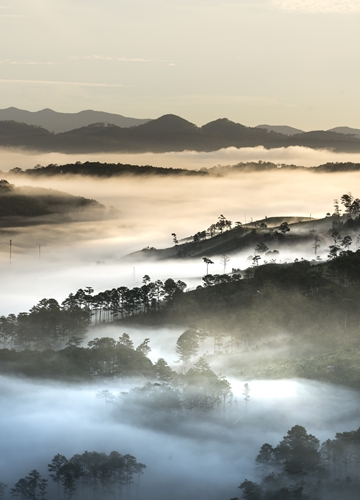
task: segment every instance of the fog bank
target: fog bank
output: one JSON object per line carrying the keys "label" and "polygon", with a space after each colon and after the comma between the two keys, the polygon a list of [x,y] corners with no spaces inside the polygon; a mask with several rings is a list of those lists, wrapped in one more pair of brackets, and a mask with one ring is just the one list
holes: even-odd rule
{"label": "fog bank", "polygon": [[[139,499],[153,500],[170,496],[176,500],[202,498],[213,500],[238,496],[237,487],[244,478],[254,478],[254,459],[264,441],[275,445],[294,424],[302,425],[321,440],[334,437],[335,432],[357,429],[360,398],[358,393],[345,388],[301,380],[285,381],[248,381],[250,388],[250,399],[247,410],[242,395],[244,381],[230,380],[237,400],[222,417],[203,416],[179,421],[164,433],[151,428],[154,416],[148,415],[148,425],[142,429],[122,422],[108,414],[103,400],[96,398],[96,393],[105,388],[117,393],[131,388],[131,382],[91,386],[69,386],[51,383],[45,384],[4,377],[0,377],[0,403],[2,409],[0,479],[10,485],[36,467],[45,476],[46,466],[57,452],[68,457],[86,450],[109,452],[113,450],[134,455],[137,460],[147,465],[139,489]],[[136,497],[134,487],[132,499]]]}
{"label": "fog bank", "polygon": [[[352,189],[354,195],[358,196],[359,178],[360,174],[356,172],[317,175],[306,172],[277,172],[246,173],[220,178],[205,178],[127,177],[115,179],[67,178],[43,178],[7,176],[9,181],[19,185],[30,185],[56,189],[80,196],[95,199],[107,206],[115,206],[119,211],[118,218],[100,221],[67,222],[14,227],[9,223],[0,232],[0,269],[7,286],[0,291],[0,314],[26,310],[43,297],[52,297],[62,300],[71,292],[90,285],[97,292],[123,285],[132,287],[141,284],[142,277],[147,273],[153,280],[171,277],[184,280],[191,288],[200,283],[205,270],[202,260],[175,260],[171,262],[123,261],[123,256],[146,247],[165,248],[173,245],[172,232],[181,240],[209,227],[221,214],[233,221],[247,222],[273,216],[301,216],[324,217],[326,213],[333,210],[333,200]],[[252,252],[246,252],[238,257],[233,256],[228,269],[252,265],[246,259]],[[280,255],[281,260],[311,256],[312,248],[307,252]],[[220,258],[214,258],[215,265],[211,269],[211,273],[222,273]],[[12,261],[10,265],[9,240],[12,240]],[[319,252],[327,255],[327,250],[323,244]]]}
{"label": "fog bank", "polygon": [[1,163],[0,170],[7,171],[13,167],[31,168],[38,164],[45,166],[49,164],[61,164],[90,161],[95,161],[113,163],[118,163],[192,169],[209,168],[219,164],[235,164],[241,162],[262,160],[277,163],[293,164],[307,167],[319,165],[328,162],[360,162],[360,153],[338,153],[328,150],[315,150],[307,147],[295,146],[285,147],[268,150],[261,146],[251,148],[239,148],[231,147],[212,152],[203,152],[189,151],[169,153],[144,153],[138,154],[116,153],[105,153],[75,154],[27,152],[2,148],[0,149]]}

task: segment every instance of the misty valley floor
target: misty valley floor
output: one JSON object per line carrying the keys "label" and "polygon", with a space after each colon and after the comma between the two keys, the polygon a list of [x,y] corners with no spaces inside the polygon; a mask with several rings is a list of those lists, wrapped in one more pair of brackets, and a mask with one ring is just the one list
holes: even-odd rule
{"label": "misty valley floor", "polygon": [[[0,375],[0,403],[2,411],[0,473],[0,481],[9,484],[5,499],[10,498],[9,489],[21,477],[36,469],[47,478],[47,465],[57,452],[67,457],[89,451],[129,453],[146,466],[138,492],[134,484],[129,498],[151,500],[160,498],[226,500],[242,496],[238,486],[245,479],[258,480],[254,459],[265,441],[275,446],[292,426],[301,425],[323,442],[334,437],[337,432],[356,430],[359,426],[360,394],[358,390],[358,346],[355,341],[348,345],[344,329],[344,313],[339,320],[338,342],[327,339],[323,331],[316,348],[282,328],[272,333],[270,346],[261,337],[261,328],[276,317],[291,294],[285,293],[276,300],[270,288],[255,288],[244,302],[253,330],[259,338],[250,339],[249,350],[234,355],[214,353],[213,338],[206,339],[198,355],[205,355],[215,373],[222,373],[230,382],[234,396],[232,400],[208,413],[192,413],[184,409],[172,415],[147,411],[135,413],[130,408],[124,411],[96,396],[103,391],[109,391],[115,396],[147,383],[144,377],[71,383],[4,375]],[[255,218],[298,215],[322,218],[331,208],[333,199],[348,191],[354,185],[354,173],[336,174],[336,182],[331,174],[316,175],[303,172],[281,174],[276,178],[265,173],[209,179],[147,179],[127,178],[114,180],[74,179],[26,179],[27,185],[55,189],[96,200],[107,207],[113,206],[118,210],[116,218],[100,220],[65,220],[28,226],[2,228],[0,235],[0,269],[5,285],[0,292],[0,315],[17,314],[28,311],[45,296],[60,301],[80,288],[93,287],[96,293],[116,287],[139,287],[145,274],[153,280],[184,280],[192,291],[184,295],[190,300],[192,292],[201,284],[205,271],[202,255],[195,259],[125,261],[124,256],[147,247],[166,248],[172,245],[172,232],[180,238],[186,238],[207,227],[223,213],[232,221]],[[177,371],[182,371],[175,348],[177,339],[192,323],[183,317],[171,323],[168,318],[156,324],[118,323],[91,326],[82,344],[106,336],[116,340],[126,331],[136,345],[150,337],[149,359],[154,363],[162,357]],[[232,320],[239,321],[234,311],[226,310],[217,319],[211,316],[222,303],[213,308],[209,300],[208,326],[229,333]],[[282,263],[293,263],[295,258],[313,259],[314,249],[310,240],[308,246],[283,249],[281,257]],[[232,253],[229,266],[243,270],[250,266],[248,258],[254,250],[250,249]],[[319,300],[306,293],[300,297],[302,306],[320,324],[322,320],[316,309],[306,305]],[[357,312],[348,306],[347,330],[356,337]],[[318,254],[326,261],[331,235],[325,235]],[[256,309],[255,294],[269,299],[269,309]],[[221,255],[216,255],[211,270],[215,275],[222,272]],[[49,500],[57,498],[55,484],[49,483]],[[193,156],[196,165],[209,160],[200,154]],[[244,401],[244,383],[249,384],[249,402]],[[12,260],[9,266],[9,239],[12,239]],[[293,325],[298,310],[294,295]],[[179,162],[186,156],[184,152],[173,159]],[[316,334],[310,327],[308,341]]]}
{"label": "misty valley floor", "polygon": [[222,415],[182,419],[161,430],[153,428],[152,415],[147,416],[148,424],[141,428],[117,420],[111,413],[107,413],[104,402],[96,398],[96,392],[103,387],[118,393],[129,388],[120,384],[101,386],[67,386],[62,384],[40,383],[1,377],[2,437],[2,481],[9,483],[18,479],[19,475],[36,468],[41,472],[45,472],[44,467],[57,452],[67,456],[87,450],[95,450],[109,452],[114,449],[130,453],[147,466],[141,481],[138,498],[154,499],[170,495],[175,499],[192,498],[226,499],[238,495],[237,487],[244,478],[254,478],[254,458],[264,442],[277,443],[294,424],[304,425],[307,430],[322,440],[334,437],[334,433],[357,428],[360,397],[358,392],[325,384],[300,380],[268,381],[250,381],[251,396],[247,409],[241,395],[243,381],[232,381],[237,402]]}

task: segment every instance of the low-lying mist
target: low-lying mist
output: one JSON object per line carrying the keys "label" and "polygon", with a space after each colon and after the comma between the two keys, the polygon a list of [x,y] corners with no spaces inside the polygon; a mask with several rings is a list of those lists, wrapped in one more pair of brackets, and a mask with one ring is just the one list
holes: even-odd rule
{"label": "low-lying mist", "polygon": [[[181,417],[163,431],[155,430],[152,421],[156,416],[147,413],[143,428],[131,424],[131,415],[123,422],[118,412],[106,408],[104,401],[96,397],[97,393],[105,388],[115,394],[131,389],[132,381],[92,386],[72,386],[50,383],[36,383],[13,378],[1,377],[0,401],[2,410],[0,480],[11,485],[36,467],[46,478],[46,466],[57,453],[68,456],[86,451],[118,451],[123,454],[130,453],[147,466],[141,479],[138,498],[153,500],[170,496],[175,499],[195,498],[224,499],[238,495],[237,487],[243,479],[256,477],[253,464],[260,447],[265,442],[276,444],[294,424],[302,425],[321,440],[334,437],[334,433],[358,428],[359,393],[344,388],[300,380],[286,381],[249,381],[250,399],[246,405],[242,395],[244,380],[231,380],[235,400],[224,411],[219,409],[218,414]],[[135,487],[132,498],[136,497]]]}
{"label": "low-lying mist", "polygon": [[234,147],[225,148],[218,151],[208,152],[185,151],[169,153],[144,153],[138,154],[116,153],[102,153],[76,154],[25,152],[14,149],[0,149],[2,161],[1,170],[6,171],[14,167],[31,168],[38,164],[42,165],[74,163],[78,161],[95,161],[113,163],[127,163],[131,164],[193,169],[210,168],[220,163],[224,165],[229,164],[235,164],[241,162],[262,160],[277,163],[293,164],[307,167],[314,166],[328,162],[360,162],[360,153],[338,153],[325,149],[319,150],[298,146],[285,147],[268,150],[261,146],[238,149]]}
{"label": "low-lying mist", "polygon": [[[227,356],[213,356],[214,338],[206,338],[198,354],[205,354],[214,371],[223,373],[231,383],[234,399],[209,413],[195,414],[183,409],[160,429],[157,415],[150,412],[135,413],[122,407],[120,402],[109,407],[96,395],[106,389],[117,396],[147,382],[146,380],[96,381],[86,384],[67,384],[0,376],[0,404],[2,410],[0,472],[0,480],[11,485],[35,468],[46,476],[46,466],[57,453],[67,456],[88,451],[129,453],[146,466],[137,498],[134,487],[132,498],[155,500],[159,498],[224,500],[241,495],[237,487],[244,478],[254,478],[254,460],[262,444],[266,442],[276,445],[292,426],[299,424],[323,441],[340,432],[359,428],[360,394],[345,387],[301,380],[245,380],[239,371],[231,373]],[[276,171],[207,178],[125,177],[105,180],[86,178],[40,178],[2,174],[13,184],[51,188],[94,199],[119,210],[118,218],[84,221],[12,225],[10,218],[0,232],[0,269],[2,280],[0,295],[0,315],[27,311],[44,297],[62,300],[77,289],[89,286],[97,292],[121,286],[140,286],[144,275],[149,275],[153,281],[170,277],[185,281],[191,289],[200,284],[206,268],[202,258],[159,261],[144,260],[143,256],[128,260],[123,258],[128,254],[147,247],[161,248],[174,245],[172,232],[181,240],[209,227],[221,214],[233,221],[247,222],[272,216],[291,216],[322,217],[333,210],[333,200],[352,190],[357,197],[358,173],[315,174],[307,172],[286,172]],[[259,159],[309,165],[338,159],[359,161],[359,155],[345,155],[295,148],[267,151],[256,148],[252,150],[229,150],[208,154],[186,152],[172,155],[98,155],[98,161],[116,161],[192,168]],[[146,327],[133,324],[95,326],[90,328],[83,345],[97,337],[111,337],[117,340],[126,331],[136,345],[150,337],[150,359],[154,362],[161,357],[180,373],[182,367],[177,361],[176,340],[189,325],[176,326]],[[29,169],[36,163],[94,160],[94,156],[68,158],[63,155],[15,155],[7,151],[3,156],[3,170],[16,166]],[[310,245],[281,249],[277,262],[314,258],[314,248]],[[252,248],[231,256],[227,270],[250,267]],[[259,363],[268,356],[264,346],[258,351],[250,352],[247,359]],[[214,274],[224,272],[219,256],[214,256],[210,271]],[[269,356],[280,356],[288,347],[280,342],[278,349],[269,349]],[[328,252],[328,241],[322,240],[318,255],[325,259]],[[249,383],[250,399],[246,404],[243,392],[245,383]],[[278,338],[286,337],[286,332],[277,332]]]}
{"label": "low-lying mist", "polygon": [[[333,210],[333,200],[352,189],[359,173],[314,174],[306,172],[245,173],[221,178],[182,178],[158,177],[122,177],[105,180],[86,178],[40,178],[6,175],[8,180],[17,185],[30,185],[55,189],[97,200],[108,207],[113,206],[120,211],[117,219],[97,221],[42,223],[12,227],[9,219],[0,233],[0,268],[7,287],[0,292],[1,314],[27,309],[46,295],[62,300],[69,293],[81,287],[92,286],[97,291],[122,285],[137,286],[146,273],[153,279],[164,279],[171,277],[185,280],[191,288],[200,283],[205,272],[202,261],[145,262],[140,260],[121,261],[125,255],[147,247],[163,248],[173,245],[172,232],[181,240],[209,227],[222,214],[232,221],[248,222],[270,216],[298,216],[324,217],[326,213]],[[252,263],[246,260],[252,251],[242,253],[239,257],[233,256],[228,268],[244,268]],[[308,253],[292,251],[278,257],[282,260],[311,257],[312,249],[310,244]],[[220,259],[215,259],[211,273],[222,273]],[[326,255],[328,250],[321,246],[320,254]],[[12,243],[11,267],[9,243],[10,239]]]}

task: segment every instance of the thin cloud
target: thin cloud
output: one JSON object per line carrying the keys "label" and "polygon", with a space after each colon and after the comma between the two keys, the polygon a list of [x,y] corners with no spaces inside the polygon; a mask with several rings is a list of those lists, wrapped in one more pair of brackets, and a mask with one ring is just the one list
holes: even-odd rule
{"label": "thin cloud", "polygon": [[269,106],[276,105],[280,104],[280,100],[275,97],[270,97],[258,95],[213,95],[199,94],[197,95],[183,95],[182,98],[184,100],[198,102],[200,101],[205,102],[225,103],[244,104],[248,104],[260,106]]}
{"label": "thin cloud", "polygon": [[20,65],[51,65],[56,64],[53,62],[44,62],[27,60],[21,61],[6,59],[2,59],[4,60],[0,60],[0,64]]}
{"label": "thin cloud", "polygon": [[360,0],[317,0],[315,3],[314,0],[270,0],[270,3],[281,10],[314,13],[349,13],[360,12]]}
{"label": "thin cloud", "polygon": [[24,84],[57,85],[62,86],[95,87],[112,87],[117,88],[115,87],[121,88],[126,86],[119,84],[100,83],[82,82],[78,82],[58,81],[36,80],[26,80],[4,79],[0,79],[0,83],[7,83]]}
{"label": "thin cloud", "polygon": [[78,59],[93,60],[109,61],[120,62],[124,62],[145,63],[163,63],[167,62],[167,61],[155,59],[148,59],[137,57],[139,58],[121,56],[119,57],[106,56],[98,55],[91,55],[87,56],[73,56],[69,59],[80,60]]}

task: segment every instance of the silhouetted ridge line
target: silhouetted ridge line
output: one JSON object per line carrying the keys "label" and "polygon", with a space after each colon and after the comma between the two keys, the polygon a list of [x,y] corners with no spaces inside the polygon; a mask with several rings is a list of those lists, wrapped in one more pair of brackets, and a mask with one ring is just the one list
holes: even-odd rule
{"label": "silhouetted ridge line", "polygon": [[45,129],[33,128],[35,126],[6,121],[0,122],[0,146],[7,147],[17,147],[33,150],[71,153],[112,152],[140,153],[145,152],[177,152],[189,150],[204,152],[209,152],[230,147],[240,148],[261,146],[267,149],[280,148],[292,146],[301,146],[316,149],[329,149],[339,152],[360,152],[360,138],[354,135],[349,135],[328,131],[315,131],[300,133],[291,136],[260,128],[248,127],[231,121],[225,118],[214,121],[200,127],[178,116],[169,114],[141,125],[125,128],[101,120],[85,126],[61,133],[51,133]]}
{"label": "silhouetted ridge line", "polygon": [[24,171],[20,168],[16,167],[9,172],[19,175],[44,176],[69,175],[79,175],[99,177],[108,177],[126,175],[136,175],[187,176],[225,176],[230,174],[269,171],[275,172],[286,171],[304,171],[314,173],[330,173],[354,171],[360,171],[360,164],[348,162],[344,163],[327,163],[319,166],[309,167],[282,164],[280,165],[270,162],[258,161],[260,162],[242,162],[235,165],[223,166],[217,166],[195,170],[167,167],[159,167],[148,165],[137,165],[117,163],[85,162],[83,163],[79,162],[62,165],[50,164],[46,166],[37,166]]}
{"label": "silhouetted ridge line", "polygon": [[150,119],[139,119],[126,117],[118,114],[89,110],[84,110],[77,113],[61,113],[48,108],[34,112],[24,110],[13,107],[0,110],[0,121],[5,120],[11,120],[30,125],[41,126],[53,132],[58,133],[67,131],[89,125],[93,123],[104,122],[116,125],[122,127],[130,127],[139,125],[148,122]]}
{"label": "silhouetted ridge line", "polygon": [[147,165],[143,166],[117,163],[117,164],[94,162],[76,162],[78,163],[61,165],[50,164],[47,166],[39,166],[24,171],[19,168],[13,168],[10,172],[18,175],[45,176],[68,175],[79,175],[99,177],[108,177],[126,175],[148,175],[203,176],[209,175],[207,170],[195,171],[178,168],[170,168],[156,167]]}

